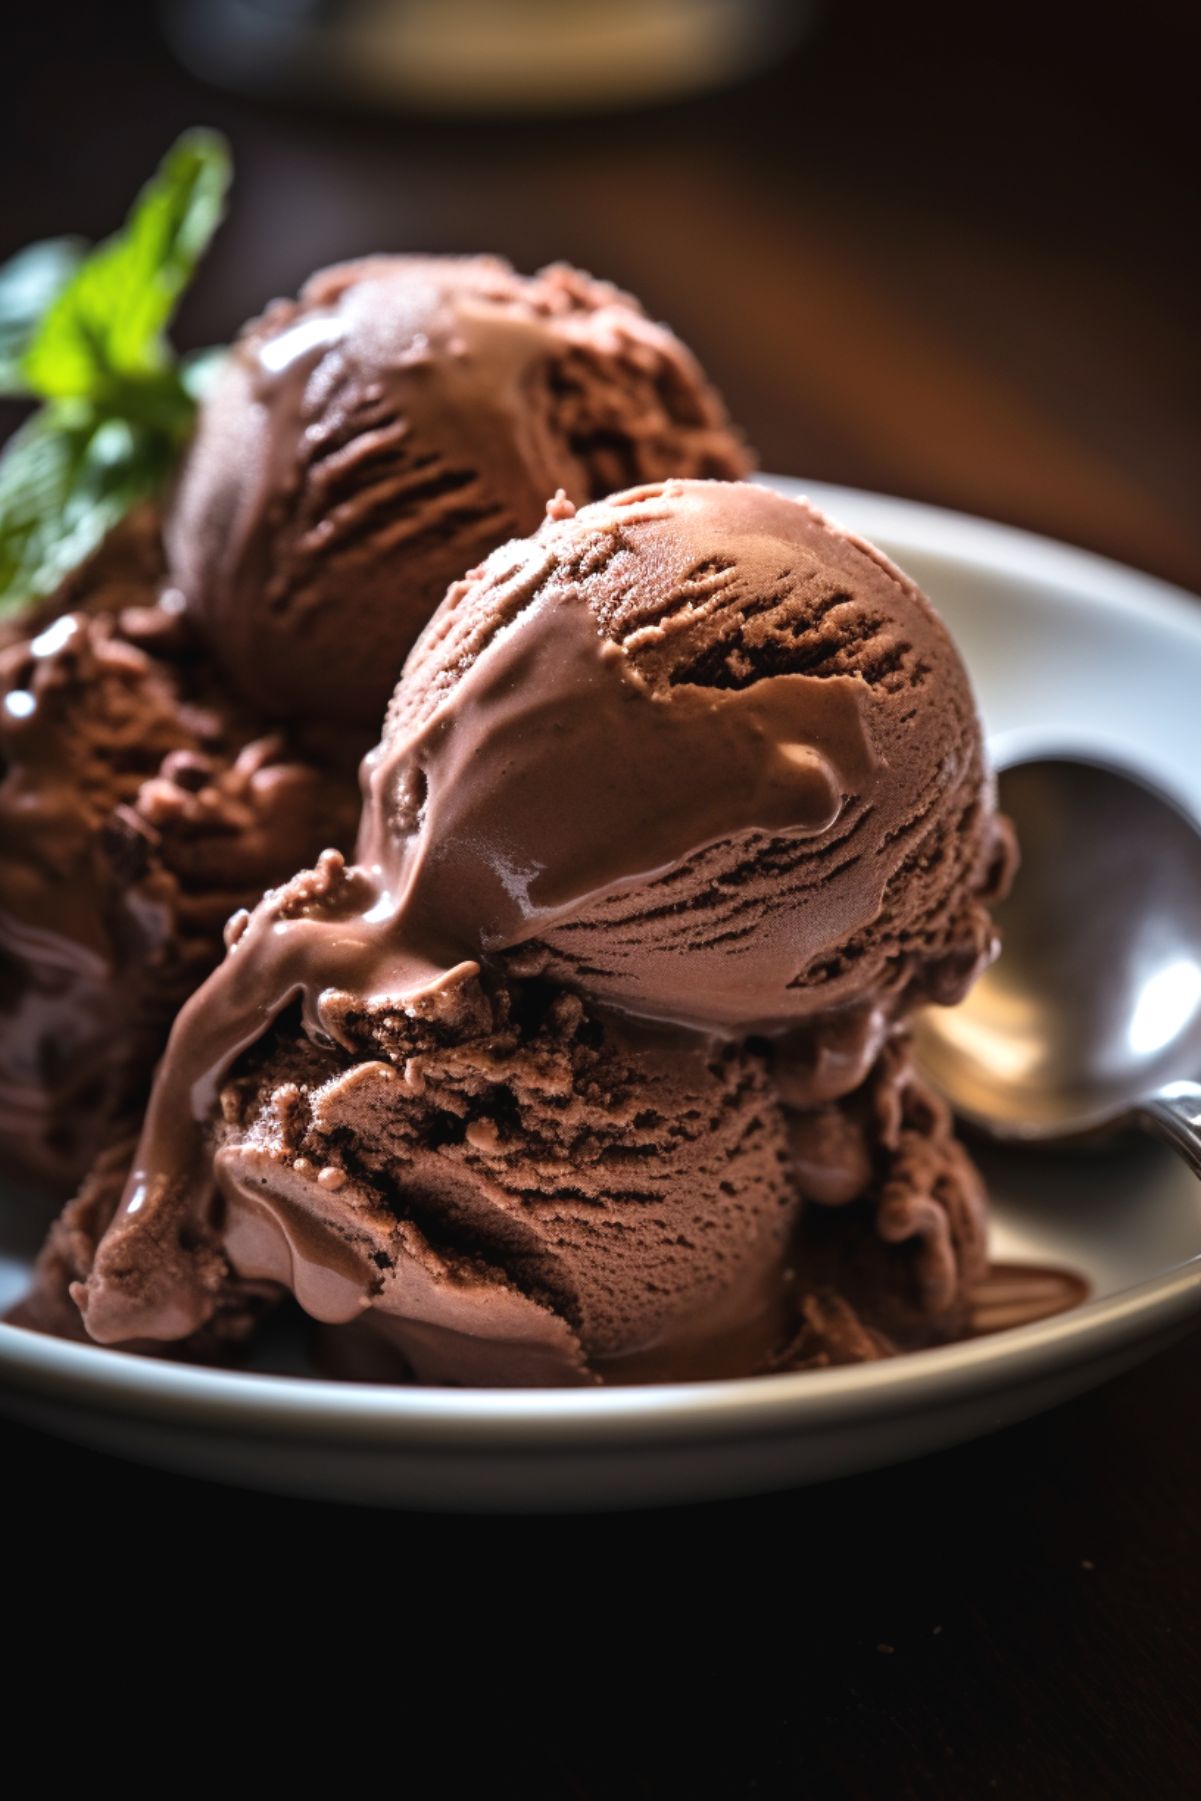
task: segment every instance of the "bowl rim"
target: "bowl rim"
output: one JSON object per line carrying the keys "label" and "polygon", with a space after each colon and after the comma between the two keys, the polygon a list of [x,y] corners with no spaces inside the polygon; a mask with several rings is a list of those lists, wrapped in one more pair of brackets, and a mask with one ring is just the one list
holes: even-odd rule
{"label": "bowl rim", "polygon": [[[720,1381],[579,1389],[458,1389],[347,1382],[190,1365],[48,1336],[0,1322],[0,1384],[141,1418],[259,1435],[351,1439],[383,1446],[449,1446],[487,1451],[506,1444],[550,1453],[572,1445],[597,1449],[617,1443],[696,1442],[823,1428],[959,1402],[1045,1377],[1049,1363],[1103,1361],[1141,1338],[1178,1332],[1201,1307],[1201,1252],[1143,1282],[1039,1322],[878,1363]],[[1201,609],[1186,591],[1106,558],[1014,527],[920,503],[829,484],[773,475],[756,478],[787,494],[807,497],[837,520],[845,502],[859,531],[955,564],[1059,589],[1078,600],[1184,631],[1201,650]]]}
{"label": "bowl rim", "polygon": [[19,1366],[27,1389],[132,1415],[265,1434],[333,1437],[380,1443],[491,1448],[511,1442],[549,1450],[644,1440],[652,1442],[753,1437],[829,1426],[957,1403],[1042,1378],[1058,1354],[1074,1348],[1073,1364],[1111,1357],[1152,1331],[1168,1335],[1201,1310],[1201,1253],[1137,1285],[1032,1324],[878,1363],[706,1382],[561,1389],[461,1389],[346,1382],[189,1365],[46,1336],[12,1325],[0,1326],[0,1376]]}

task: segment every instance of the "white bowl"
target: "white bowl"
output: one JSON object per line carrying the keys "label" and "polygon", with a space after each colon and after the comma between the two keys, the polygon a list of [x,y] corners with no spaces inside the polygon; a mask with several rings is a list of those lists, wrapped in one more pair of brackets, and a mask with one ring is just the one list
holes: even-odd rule
{"label": "white bowl", "polygon": [[[990,1151],[984,1161],[994,1197],[996,1256],[1071,1266],[1089,1278],[1094,1299],[1063,1316],[972,1342],[867,1366],[739,1381],[592,1391],[472,1391],[343,1384],[309,1378],[196,1368],[0,1328],[0,1408],[62,1436],[157,1465],[282,1492],[395,1505],[499,1510],[588,1508],[712,1498],[783,1487],[867,1469],[979,1435],[1083,1391],[1179,1336],[1201,1312],[1201,1186],[1160,1146],[1135,1143],[1079,1155]],[[998,764],[1037,750],[1097,751],[1144,772],[1201,819],[1201,762],[1196,697],[1201,691],[1201,608],[1185,594],[1114,564],[1024,533],[896,499],[773,478],[773,486],[803,494],[888,550],[934,598],[970,666]],[[31,1213],[14,1195],[0,1211],[0,1305],[14,1297],[28,1270]]]}

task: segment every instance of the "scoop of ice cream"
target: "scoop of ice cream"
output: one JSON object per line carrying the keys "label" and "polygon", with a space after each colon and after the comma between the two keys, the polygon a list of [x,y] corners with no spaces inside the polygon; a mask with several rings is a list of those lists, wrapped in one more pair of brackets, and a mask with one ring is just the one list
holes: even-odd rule
{"label": "scoop of ice cream", "polygon": [[[313,1318],[374,1339],[376,1372],[487,1386],[682,1379],[848,1362],[942,1340],[962,1324],[984,1254],[984,1193],[943,1112],[914,1079],[904,1039],[891,1039],[859,1093],[799,1117],[781,1105],[770,1048],[639,1026],[540,982],[513,983],[465,965],[405,1005],[327,990],[318,1034],[292,1006],[238,1059],[205,1110],[201,1155],[172,1182],[138,1177],[97,1249],[78,1218],[43,1271],[42,1316],[61,1299],[61,1265],[70,1248],[87,1331],[108,1342],[192,1336],[240,1319],[265,1286],[289,1290]],[[273,935],[345,922],[363,902],[362,877],[333,858],[262,903]],[[161,1144],[181,1134],[177,1095],[159,1093]],[[795,1232],[812,1214],[824,1216],[799,1245]]]}
{"label": "scoop of ice cream", "polygon": [[162,568],[154,520],[133,519],[36,619],[31,635],[10,634],[0,654],[0,1141],[10,1161],[61,1190],[80,1177],[115,1114],[142,1096],[174,1010],[220,958],[224,920],[330,841],[344,841],[353,823],[352,773],[262,729],[223,695],[185,620],[157,597]]}
{"label": "scoop of ice cream", "polygon": [[781,1106],[765,1049],[649,1030],[591,1013],[573,993],[470,976],[421,1017],[340,1001],[342,1037],[358,1049],[318,1049],[287,1015],[225,1085],[210,1131],[221,1223],[210,1244],[236,1286],[271,1280],[291,1290],[314,1318],[369,1331],[416,1380],[491,1385],[691,1379],[861,1359],[866,1334],[877,1357],[951,1336],[985,1267],[986,1210],[982,1184],[953,1136],[946,1113],[914,1077],[905,1042],[894,1041],[855,1100],[834,1105],[844,1136],[827,1139],[821,1164],[825,1200],[811,1211],[839,1215],[820,1254],[798,1254],[797,1224],[812,1190],[807,1162],[816,1142]]}
{"label": "scoop of ice cream", "polygon": [[176,1256],[167,1212],[156,1211],[161,1255],[147,1259],[142,1211],[109,1233],[86,1302],[88,1329],[105,1336],[108,1318],[158,1320],[190,1301],[197,1324],[211,1297],[196,1277],[223,1257],[237,1279],[274,1281],[291,1289],[312,1317],[335,1324],[364,1318],[422,1380],[485,1383],[566,1383],[670,1373],[697,1374],[762,1363],[783,1334],[782,1278],[795,1202],[786,1180],[784,1127],[767,1085],[762,1057],[597,1025],[574,995],[499,986],[466,972],[415,1015],[382,1003],[364,1011],[346,995],[331,1003],[353,1051],[315,1046],[289,1013],[236,1069],[212,1120],[210,1146],[219,1198]]}
{"label": "scoop of ice cream", "polygon": [[[885,1350],[891,1337],[833,1286],[788,1268],[792,1228],[804,1202],[845,1215],[847,1242],[885,1246],[876,1287],[906,1289],[925,1333],[956,1318],[982,1249],[981,1193],[941,1114],[912,1085],[898,1021],[917,998],[951,998],[992,945],[982,898],[1003,864],[967,678],[926,601],[884,560],[801,505],[749,487],[670,482],[582,510],[562,504],[532,541],[508,546],[451,593],[409,662],[369,768],[358,866],[331,853],[229,926],[229,957],[177,1020],[121,1206],[76,1294],[90,1333],[107,1342],[193,1333],[215,1306],[212,1271],[287,1286],[317,1319],[371,1322],[426,1380],[558,1381],[764,1366],[779,1356],[821,1361]],[[804,1325],[789,1351],[785,1315],[800,1294]]]}
{"label": "scoop of ice cream", "polygon": [[556,489],[581,502],[630,483],[673,475],[741,476],[749,461],[714,392],[684,345],[615,288],[560,265],[524,279],[498,258],[368,258],[314,275],[295,302],[279,302],[243,332],[203,413],[167,530],[173,577],[238,685],[264,711],[279,716],[378,722],[405,654],[452,581],[506,538],[532,531]]}
{"label": "scoop of ice cream", "polygon": [[530,540],[504,546],[455,588],[408,660],[372,767],[358,855],[406,905],[406,932],[433,956],[487,954],[636,1014],[729,1032],[778,1031],[833,1010],[958,999],[993,947],[985,903],[1009,851],[995,818],[969,680],[945,629],[916,587],[878,553],[801,503],[749,485],[670,481],[549,518]]}

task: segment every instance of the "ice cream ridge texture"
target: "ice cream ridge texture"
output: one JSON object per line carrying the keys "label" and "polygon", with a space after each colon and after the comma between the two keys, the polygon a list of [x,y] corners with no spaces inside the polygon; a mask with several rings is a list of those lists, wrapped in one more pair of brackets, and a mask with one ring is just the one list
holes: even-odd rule
{"label": "ice cream ridge texture", "polygon": [[0,1148],[51,1185],[70,1190],[117,1119],[138,1106],[173,1012],[220,955],[223,919],[332,844],[350,848],[356,811],[353,769],[373,740],[405,653],[452,581],[507,538],[534,530],[556,488],[580,503],[632,482],[678,474],[741,476],[747,453],[689,351],[617,289],[562,266],[523,278],[496,258],[379,257],[327,269],[243,330],[205,406],[165,515],[133,520],[22,629],[9,628],[0,661]]}
{"label": "ice cream ridge texture", "polygon": [[954,1003],[995,949],[987,904],[1004,887],[1013,851],[993,804],[967,675],[929,602],[883,556],[800,503],[743,483],[669,480],[576,509],[560,495],[534,536],[505,544],[449,592],[410,656],[363,774],[364,808],[355,863],[333,852],[230,922],[227,957],[176,1021],[120,1207],[74,1291],[89,1333],[103,1342],[179,1338],[199,1328],[243,1284],[275,1284],[330,1327],[368,1337],[418,1381],[477,1384],[558,1384],[701,1377],[871,1357],[954,1334],[985,1260],[986,1199],[941,1107],[912,1074],[904,1022],[921,1003]]}
{"label": "ice cream ridge texture", "polygon": [[244,330],[201,420],[167,534],[175,577],[238,685],[267,710],[377,725],[404,656],[451,582],[502,542],[537,528],[548,496],[561,487],[576,503],[666,476],[740,476],[750,464],[719,400],[686,347],[619,290],[561,264],[524,278],[497,257],[431,258],[392,256],[349,262],[314,275],[295,302],[279,302]]}

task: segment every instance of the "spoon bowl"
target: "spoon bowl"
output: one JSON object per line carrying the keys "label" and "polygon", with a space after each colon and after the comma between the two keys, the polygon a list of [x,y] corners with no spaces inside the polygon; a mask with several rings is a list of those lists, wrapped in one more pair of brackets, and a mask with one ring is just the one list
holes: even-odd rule
{"label": "spoon bowl", "polygon": [[1179,1078],[1201,1074],[1201,833],[1176,806],[1135,778],[1104,766],[1062,757],[1015,765],[1000,776],[1000,804],[1016,825],[1022,860],[1011,895],[994,911],[1005,949],[959,1008],[928,1010],[917,1029],[918,1053],[927,1072],[962,1117],[996,1137],[1027,1140],[1072,1139],[1132,1115],[1156,1127],[1187,1153],[1201,1159],[1201,1138],[1188,1150],[1179,1137],[1201,1121],[1201,1089]]}

